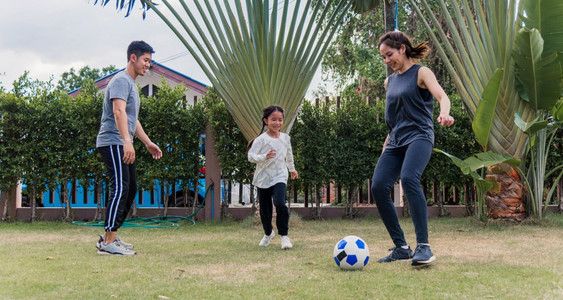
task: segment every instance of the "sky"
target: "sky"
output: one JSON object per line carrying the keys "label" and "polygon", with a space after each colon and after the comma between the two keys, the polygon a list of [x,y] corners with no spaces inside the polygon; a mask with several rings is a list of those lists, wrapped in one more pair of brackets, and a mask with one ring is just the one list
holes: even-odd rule
{"label": "sky", "polygon": [[[115,8],[115,0],[103,7],[98,4],[94,6],[94,0],[58,0],[54,1],[36,0],[0,0],[3,15],[0,19],[0,85],[7,90],[12,90],[12,82],[29,70],[31,78],[46,81],[52,76],[56,85],[62,73],[73,68],[77,70],[87,65],[92,68],[102,68],[113,64],[119,69],[125,67],[127,47],[132,40],[144,40],[155,49],[154,60],[196,80],[209,85],[210,81],[185,47],[157,15],[153,12],[149,12],[145,20],[142,19],[142,11],[138,2],[130,17],[125,18],[125,12],[118,12]],[[320,66],[307,93],[308,98],[321,82]]]}

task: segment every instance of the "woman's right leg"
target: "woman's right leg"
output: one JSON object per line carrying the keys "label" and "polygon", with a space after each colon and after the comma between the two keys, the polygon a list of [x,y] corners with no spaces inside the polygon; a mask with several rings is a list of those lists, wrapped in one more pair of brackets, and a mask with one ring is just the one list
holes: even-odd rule
{"label": "woman's right leg", "polygon": [[400,226],[396,209],[390,195],[394,185],[399,177],[403,160],[404,153],[399,149],[386,149],[382,154],[378,161],[373,174],[371,189],[372,194],[377,206],[378,211],[386,228],[396,247],[406,246],[407,244],[402,230]]}

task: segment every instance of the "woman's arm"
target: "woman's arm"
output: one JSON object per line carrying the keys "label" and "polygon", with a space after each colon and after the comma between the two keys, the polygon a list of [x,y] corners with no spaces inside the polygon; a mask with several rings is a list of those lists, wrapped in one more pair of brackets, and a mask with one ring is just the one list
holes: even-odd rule
{"label": "woman's arm", "polygon": [[436,98],[439,103],[440,107],[440,113],[438,118],[438,122],[443,126],[450,126],[454,123],[454,119],[450,115],[450,101],[448,97],[442,88],[439,84],[433,72],[429,68],[425,67],[420,67],[418,75],[418,83],[419,87],[428,89],[432,95]]}

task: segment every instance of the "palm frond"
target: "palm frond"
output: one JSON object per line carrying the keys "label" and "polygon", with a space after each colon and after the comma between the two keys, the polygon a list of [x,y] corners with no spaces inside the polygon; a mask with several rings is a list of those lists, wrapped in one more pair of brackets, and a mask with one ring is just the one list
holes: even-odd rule
{"label": "palm frond", "polygon": [[[350,7],[364,1],[330,0],[322,9],[314,1],[288,0],[281,1],[257,0],[235,1],[224,0],[194,1],[195,9],[188,6],[185,0],[178,0],[180,5],[173,5],[167,0],[162,0],[166,10],[171,14],[170,18],[151,0],[140,0],[145,10],[152,9],[170,28],[196,60],[223,100],[245,137],[250,140],[260,133],[262,109],[269,105],[276,104],[282,106],[286,111],[286,120],[283,130],[289,131],[309,85],[333,36]],[[118,10],[127,10],[127,16],[135,4],[135,0],[117,0]],[[323,25],[315,20],[330,20]],[[108,4],[107,0],[102,5]]]}
{"label": "palm frond", "polygon": [[[409,0],[411,5],[422,20],[431,20],[423,22],[429,33],[440,56],[444,62],[468,111],[470,118],[474,118],[486,88],[493,77],[495,70],[500,69],[504,71],[498,87],[498,98],[494,101],[487,101],[495,104],[493,117],[488,116],[484,131],[488,131],[489,135],[487,139],[479,139],[487,142],[487,148],[498,153],[519,157],[524,155],[526,143],[526,136],[514,126],[514,114],[519,113],[526,121],[534,118],[534,111],[526,103],[521,100],[517,90],[514,75],[514,68],[511,53],[517,27],[516,1],[491,1],[473,0],[470,6],[470,0],[452,0],[447,3],[443,0],[438,0],[441,9],[435,12],[431,10],[426,0]],[[447,35],[438,19],[438,15],[445,19],[447,26],[446,30],[451,36]],[[424,10],[420,9],[418,1]]]}

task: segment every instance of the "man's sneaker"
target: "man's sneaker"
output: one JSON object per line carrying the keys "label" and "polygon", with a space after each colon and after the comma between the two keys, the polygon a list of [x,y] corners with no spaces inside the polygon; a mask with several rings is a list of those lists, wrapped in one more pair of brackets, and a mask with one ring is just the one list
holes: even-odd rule
{"label": "man's sneaker", "polygon": [[100,234],[98,242],[96,243],[96,247],[99,251],[102,244],[104,241],[104,237],[105,236],[101,235]]}
{"label": "man's sneaker", "polygon": [[103,255],[125,255],[129,256],[137,254],[136,253],[136,252],[125,248],[118,244],[117,241],[115,241],[109,244],[106,244],[102,242],[98,251],[98,254]]}
{"label": "man's sneaker", "polygon": [[414,266],[418,265],[429,264],[435,260],[436,259],[431,250],[429,245],[428,245],[421,244],[416,247],[415,251],[414,256],[411,261],[412,265]]}
{"label": "man's sneaker", "polygon": [[404,249],[400,247],[395,247],[388,250],[393,252],[391,252],[391,254],[385,257],[378,260],[379,263],[398,261],[403,261],[411,259],[413,257],[413,253],[409,246],[409,248],[408,249]]}
{"label": "man's sneaker", "polygon": [[263,247],[269,246],[269,245],[271,241],[274,237],[275,235],[275,231],[274,233],[273,229],[270,235],[264,235],[264,236],[261,241],[260,240],[259,246],[265,246]]}
{"label": "man's sneaker", "polygon": [[[127,243],[121,239],[120,238],[119,236],[116,236],[116,240],[118,243],[120,245],[126,249],[132,250],[134,246],[132,245],[134,244]],[[101,235],[99,237],[98,243],[97,241],[96,247],[99,251],[100,248],[100,246],[104,241],[104,237],[105,236]]]}
{"label": "man's sneaker", "polygon": [[133,244],[128,243],[124,241],[117,235],[116,238],[117,241],[120,245],[126,249],[132,250],[134,246],[133,245]]}
{"label": "man's sneaker", "polygon": [[292,248],[292,244],[288,236],[282,236],[281,239],[281,249],[284,250],[290,249]]}

